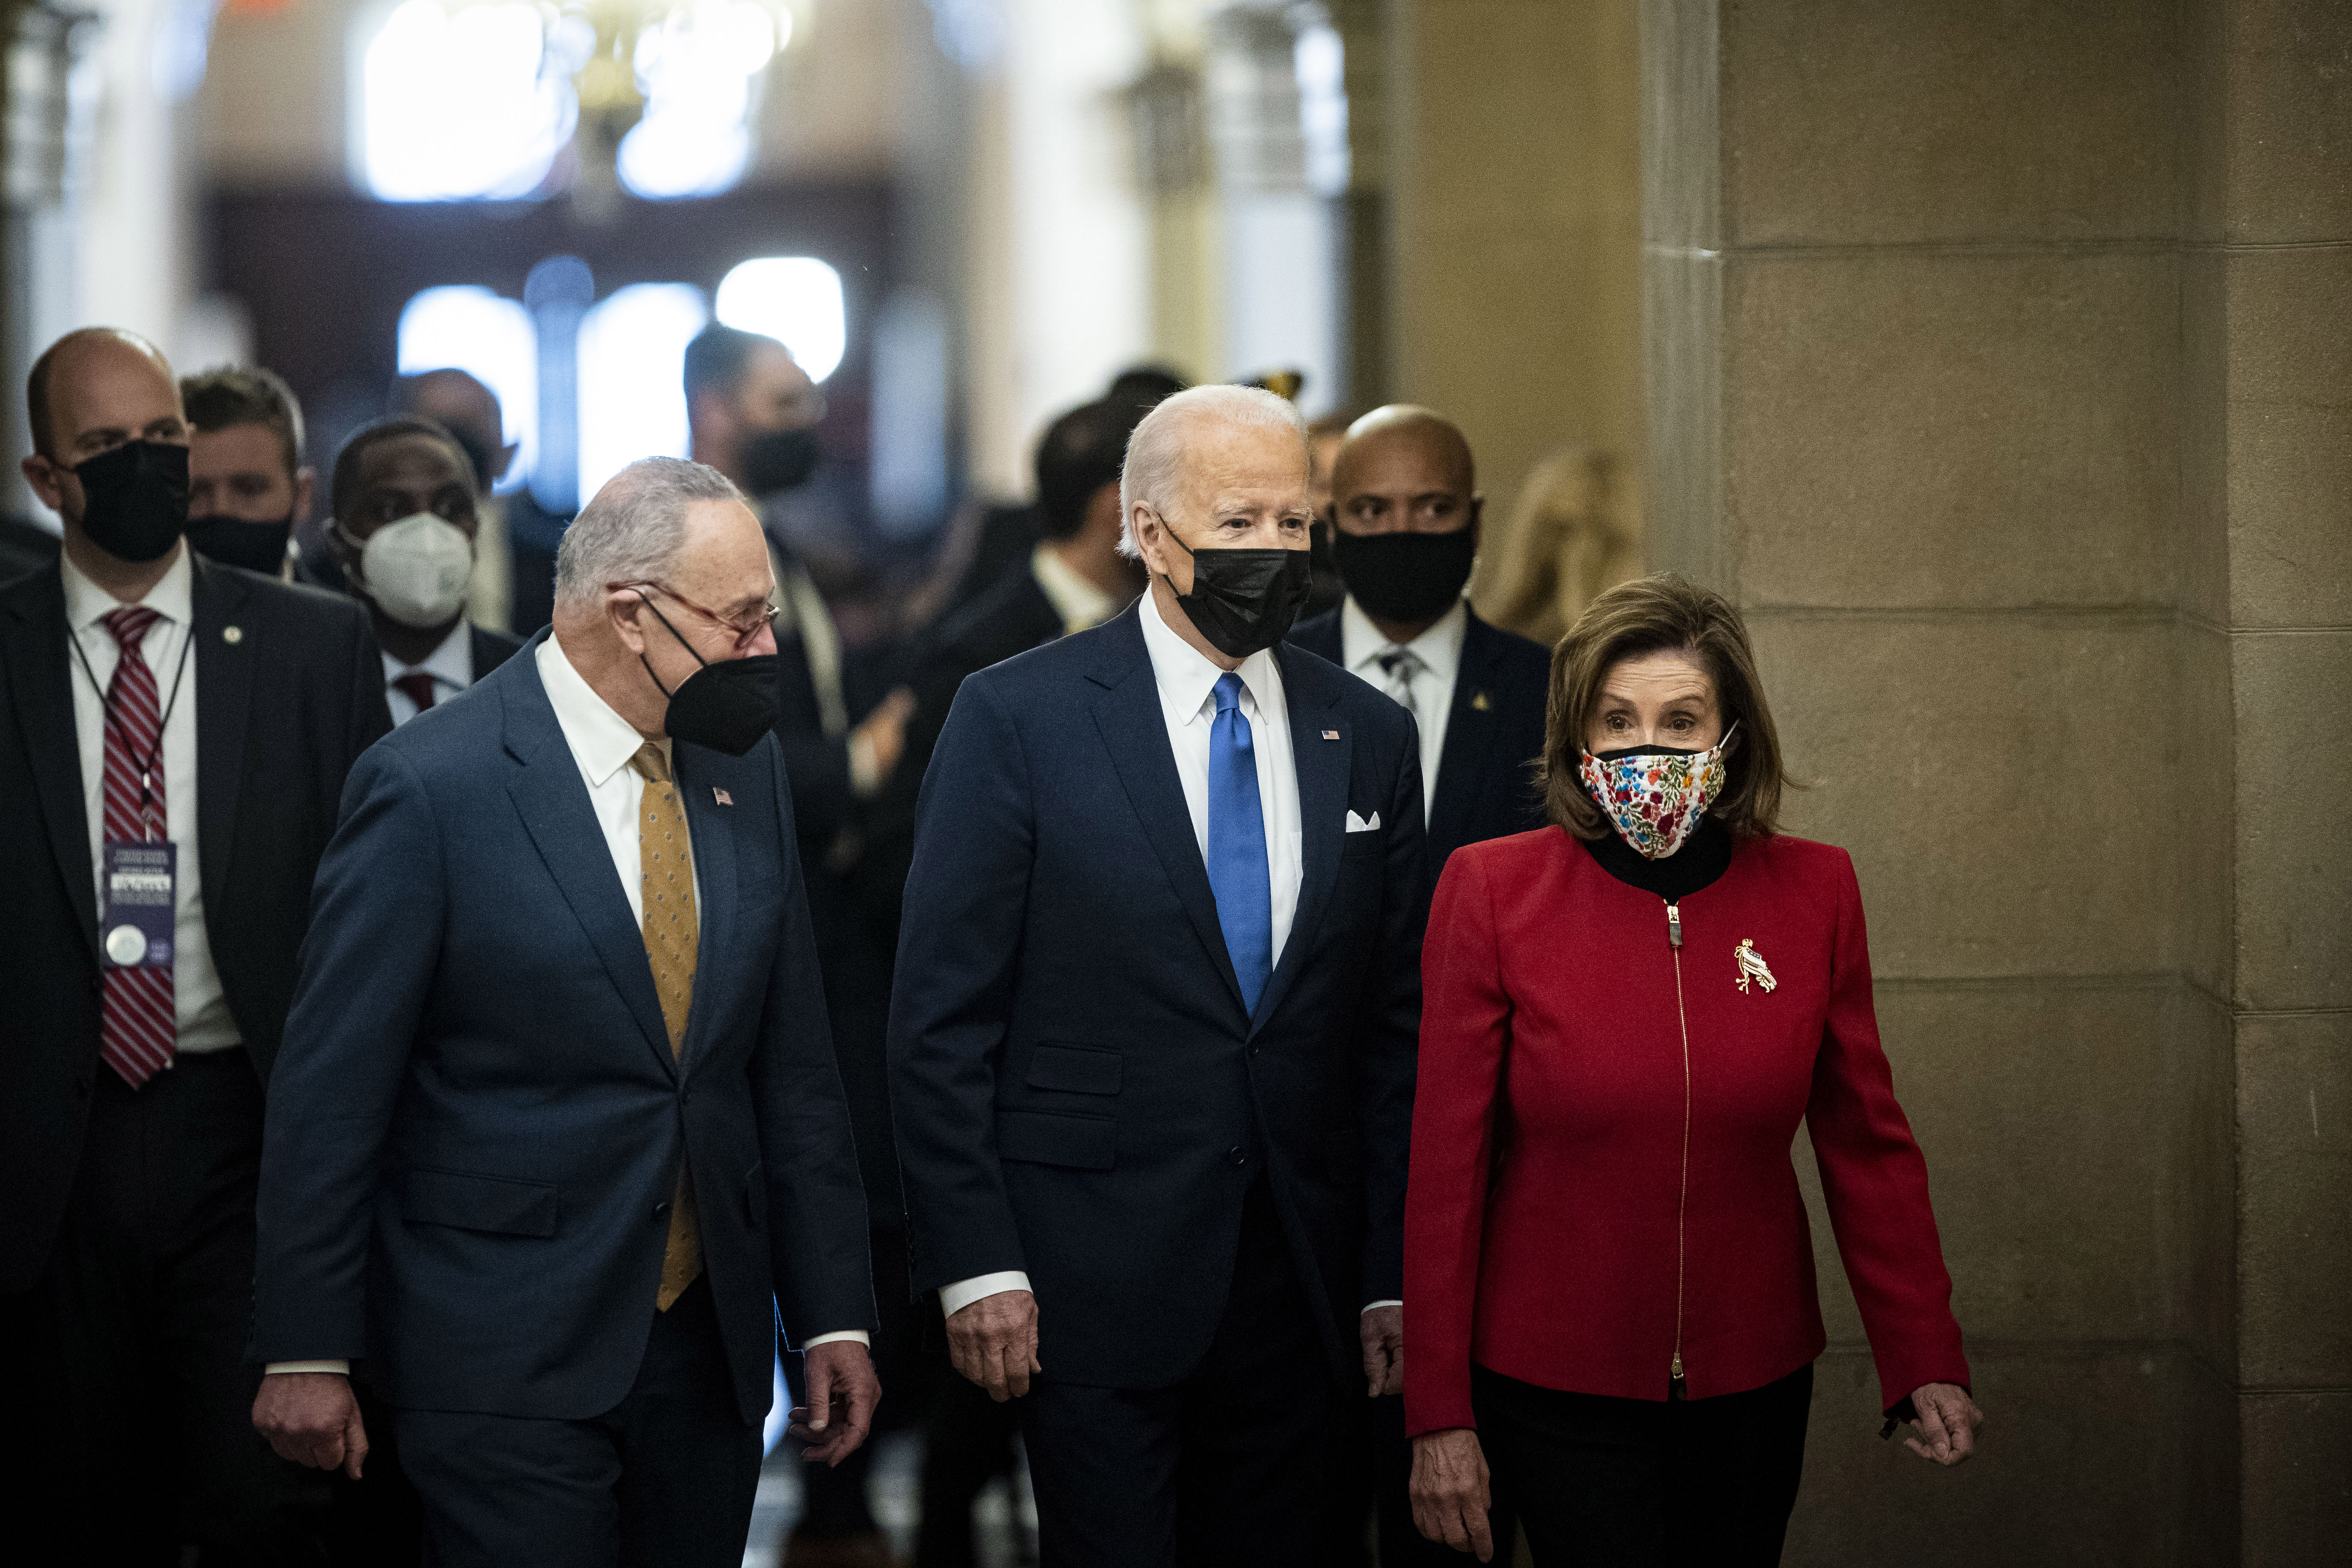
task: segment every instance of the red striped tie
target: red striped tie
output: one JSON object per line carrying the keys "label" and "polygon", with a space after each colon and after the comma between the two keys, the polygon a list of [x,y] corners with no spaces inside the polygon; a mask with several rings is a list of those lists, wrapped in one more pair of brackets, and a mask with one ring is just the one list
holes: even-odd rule
{"label": "red striped tie", "polygon": [[[135,607],[114,610],[103,619],[119,644],[120,656],[106,695],[104,837],[110,840],[136,841],[168,837],[168,821],[160,742],[162,722],[156,679],[139,647],[159,615],[152,609]],[[168,967],[105,969],[101,1022],[101,1057],[133,1089],[172,1063],[177,1045],[173,969]],[[142,764],[149,770],[142,790]]]}

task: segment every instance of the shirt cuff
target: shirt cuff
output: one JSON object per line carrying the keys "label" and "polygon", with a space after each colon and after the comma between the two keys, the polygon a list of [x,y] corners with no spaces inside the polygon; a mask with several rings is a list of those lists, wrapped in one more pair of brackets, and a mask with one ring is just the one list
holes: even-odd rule
{"label": "shirt cuff", "polygon": [[939,1293],[944,1316],[950,1317],[973,1302],[992,1295],[1013,1291],[1029,1291],[1032,1286],[1024,1271],[1013,1270],[985,1274],[942,1287]]}
{"label": "shirt cuff", "polygon": [[1378,1309],[1391,1307],[1402,1308],[1403,1304],[1400,1300],[1383,1300],[1370,1302],[1362,1308],[1360,1315]]}
{"label": "shirt cuff", "polygon": [[814,1336],[806,1341],[802,1347],[803,1352],[829,1343],[840,1342],[850,1342],[870,1348],[870,1334],[865,1331],[840,1331]]}
{"label": "shirt cuff", "polygon": [[350,1362],[341,1359],[320,1359],[317,1360],[282,1362],[268,1363],[265,1369],[267,1374],[300,1373],[327,1373],[349,1376]]}

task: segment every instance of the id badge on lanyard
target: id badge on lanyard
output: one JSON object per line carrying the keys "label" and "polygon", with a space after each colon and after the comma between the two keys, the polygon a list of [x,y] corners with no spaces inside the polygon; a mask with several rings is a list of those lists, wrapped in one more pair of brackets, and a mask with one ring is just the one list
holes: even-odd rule
{"label": "id badge on lanyard", "polygon": [[[169,968],[174,963],[177,846],[164,834],[154,838],[104,840],[101,857],[102,904],[100,927],[104,964],[110,968]],[[142,786],[139,815],[142,830],[154,831],[161,826],[150,819],[155,806],[144,787],[145,775],[162,766],[163,731],[176,706],[193,641],[192,636],[184,639],[169,700],[161,714],[154,746],[140,770]],[[92,686],[104,702],[105,695],[77,641],[72,645]]]}
{"label": "id badge on lanyard", "polygon": [[116,968],[160,968],[173,965],[175,926],[176,845],[168,840],[109,840],[104,843],[102,863],[104,902],[100,924],[106,965]]}

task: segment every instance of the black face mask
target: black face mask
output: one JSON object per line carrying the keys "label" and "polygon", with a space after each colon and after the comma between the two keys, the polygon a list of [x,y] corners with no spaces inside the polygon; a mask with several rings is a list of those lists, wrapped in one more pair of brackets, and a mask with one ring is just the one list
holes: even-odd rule
{"label": "black face mask", "polygon": [[774,655],[759,655],[715,663],[707,662],[647,599],[643,601],[701,667],[674,690],[663,686],[641,653],[647,673],[669,700],[664,727],[671,739],[709,747],[738,757],[747,753],[774,725],[778,716],[777,660]]}
{"label": "black face mask", "polygon": [[271,522],[256,521],[223,516],[189,520],[184,531],[193,549],[209,560],[272,576],[279,574],[285,563],[293,523],[291,514],[282,521]]}
{"label": "black face mask", "polygon": [[1457,600],[1472,569],[1476,549],[1476,527],[1468,525],[1446,534],[1403,531],[1360,535],[1334,528],[1334,561],[1349,590],[1368,615],[1379,620],[1410,624],[1431,621],[1444,615]]}
{"label": "black face mask", "polygon": [[1311,552],[1306,549],[1217,548],[1195,552],[1177,539],[1162,520],[1162,531],[1192,559],[1196,584],[1192,593],[1175,595],[1196,628],[1227,658],[1241,658],[1273,646],[1286,635],[1311,586]]}
{"label": "black face mask", "polygon": [[125,563],[146,563],[168,553],[185,529],[189,496],[187,447],[135,439],[74,467],[85,496],[82,528],[93,544]]}
{"label": "black face mask", "polygon": [[821,451],[814,432],[808,428],[764,432],[749,437],[742,445],[740,458],[747,492],[756,497],[793,489],[807,482],[817,466]]}

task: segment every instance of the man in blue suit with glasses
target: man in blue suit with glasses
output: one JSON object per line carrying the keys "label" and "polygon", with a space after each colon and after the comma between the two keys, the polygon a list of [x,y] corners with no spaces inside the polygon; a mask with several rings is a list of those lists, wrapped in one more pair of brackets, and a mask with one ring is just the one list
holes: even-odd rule
{"label": "man in blue suit with glasses", "polygon": [[772,577],[756,519],[717,470],[665,458],[635,463],[606,485],[567,531],[558,557],[554,626],[488,677],[404,726],[361,757],[320,870],[299,984],[270,1086],[260,1185],[252,1359],[267,1363],[254,1423],[283,1457],[360,1475],[370,1439],[349,1384],[356,1370],[392,1407],[402,1462],[424,1499],[428,1561],[440,1564],[647,1563],[737,1568],[749,1528],[780,1330],[806,1352],[809,1408],[793,1428],[816,1459],[838,1461],[862,1442],[878,1394],[865,1346],[875,1323],[864,1200],[821,990],[773,714]]}
{"label": "man in blue suit with glasses", "polygon": [[957,1368],[999,1398],[1020,1397],[1045,1563],[1303,1563],[1318,1550],[1343,1389],[1400,1377],[1402,1218],[1418,1021],[1423,816],[1414,728],[1405,710],[1332,665],[1282,642],[1307,584],[1309,522],[1306,429],[1290,404],[1262,390],[1213,385],[1169,397],[1136,428],[1121,480],[1127,548],[1151,570],[1150,592],[1123,616],[968,678],[957,695],[924,785],[890,1023],[891,1082],[919,1290],[939,1292]]}

